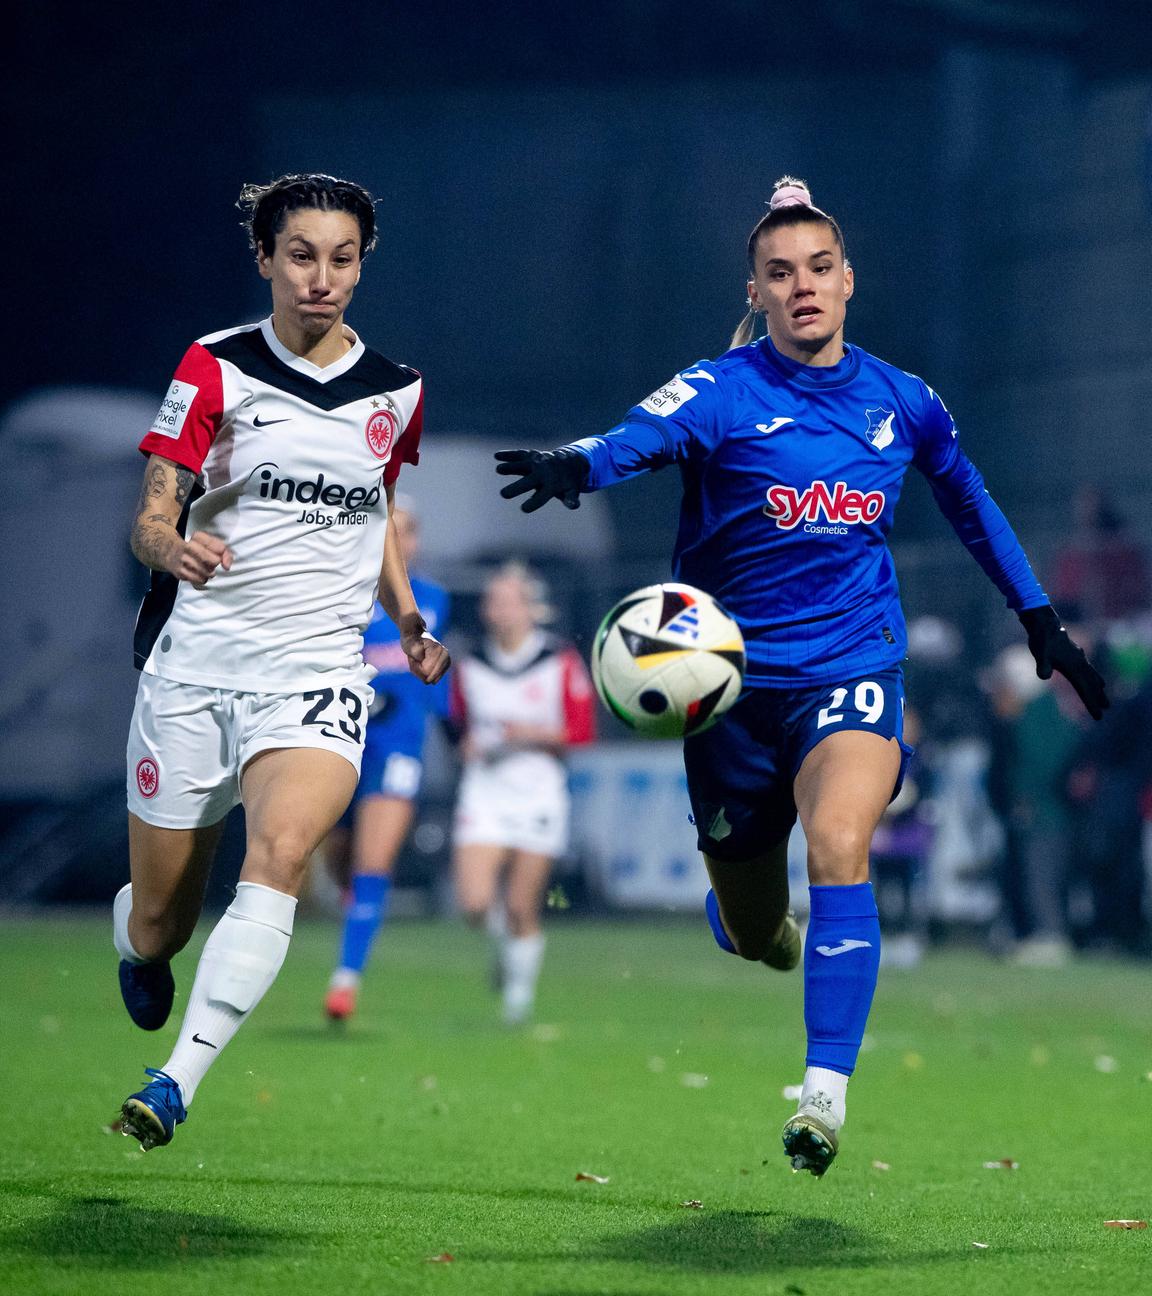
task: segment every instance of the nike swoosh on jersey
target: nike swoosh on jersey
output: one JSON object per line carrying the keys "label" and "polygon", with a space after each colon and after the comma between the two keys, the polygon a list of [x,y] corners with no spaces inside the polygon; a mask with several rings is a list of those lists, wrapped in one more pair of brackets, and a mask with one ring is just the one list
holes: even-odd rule
{"label": "nike swoosh on jersey", "polygon": [[260,428],[292,420],[290,418],[270,419],[262,420],[259,416],[255,416],[253,422],[255,427]]}
{"label": "nike swoosh on jersey", "polygon": [[816,946],[816,952],[826,957],[832,957],[861,948],[871,948],[871,942],[852,939],[844,939],[836,946]]}
{"label": "nike swoosh on jersey", "polygon": [[703,370],[693,370],[691,371],[684,371],[681,376],[686,379],[695,378],[700,379],[704,379],[715,384],[716,380],[715,376]]}
{"label": "nike swoosh on jersey", "polygon": [[777,417],[773,419],[771,424],[759,423],[755,427],[763,433],[768,434],[787,424],[796,421],[792,417]]}

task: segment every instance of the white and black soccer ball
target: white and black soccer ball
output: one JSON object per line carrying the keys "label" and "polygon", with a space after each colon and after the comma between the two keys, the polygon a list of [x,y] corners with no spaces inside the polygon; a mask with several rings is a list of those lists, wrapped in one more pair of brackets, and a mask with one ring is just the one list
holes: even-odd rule
{"label": "white and black soccer ball", "polygon": [[710,595],[685,584],[665,583],[640,589],[618,602],[604,618],[596,634],[591,657],[592,677],[601,700],[624,723],[645,736],[663,738],[686,737],[703,731],[716,722],[736,700],[742,688],[745,661],[744,642],[738,625]]}

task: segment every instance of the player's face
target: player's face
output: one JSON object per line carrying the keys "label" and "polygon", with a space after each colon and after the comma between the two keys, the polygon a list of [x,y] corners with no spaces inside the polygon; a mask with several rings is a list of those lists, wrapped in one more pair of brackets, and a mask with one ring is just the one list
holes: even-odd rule
{"label": "player's face", "polygon": [[270,256],[261,252],[258,258],[260,274],[271,283],[274,313],[278,321],[297,327],[307,336],[321,336],[340,322],[351,299],[361,271],[359,223],[347,212],[303,209],[286,214],[284,227],[276,236],[275,249]]}
{"label": "player's face", "polygon": [[853,292],[853,272],[844,259],[831,228],[824,223],[807,222],[764,232],[757,243],[755,273],[748,285],[748,296],[754,308],[765,313],[771,340],[782,353],[803,363],[829,365],[841,359],[846,305]]}
{"label": "player's face", "polygon": [[534,609],[523,581],[515,577],[500,577],[490,582],[485,591],[480,610],[481,617],[486,627],[498,636],[512,638],[520,637],[532,630],[535,624]]}

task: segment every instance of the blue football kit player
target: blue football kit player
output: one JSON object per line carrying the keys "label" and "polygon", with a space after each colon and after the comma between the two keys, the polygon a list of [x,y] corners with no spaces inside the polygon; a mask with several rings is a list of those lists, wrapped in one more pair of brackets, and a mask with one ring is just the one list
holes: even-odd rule
{"label": "blue football kit player", "polygon": [[[813,206],[806,185],[785,177],[749,239],[748,315],[728,354],[687,368],[633,409],[616,429],[550,451],[499,452],[497,472],[519,478],[501,491],[506,499],[533,491],[521,508],[531,512],[552,497],[577,508],[580,495],[674,463],[680,469],[684,491],[674,559],[674,577],[712,593],[739,622],[746,641],[747,671],[742,697],[715,727],[685,741],[685,762],[698,839],[713,884],[705,905],[716,941],[727,951],[786,971],[800,961],[800,933],[788,909],[786,841],[798,816],[807,838],[811,915],[804,950],[806,1069],[798,1111],[783,1127],[784,1148],[794,1168],[822,1175],[837,1154],[848,1078],[854,1070],[877,980],[881,937],[869,872],[869,846],[878,821],[899,787],[910,751],[902,740],[905,625],[886,539],[905,473],[913,465],[928,479],[941,511],[1024,624],[1041,679],[1058,670],[1068,678],[1094,718],[1108,705],[1102,679],[1063,629],[1009,525],[959,445],[952,420],[939,397],[921,380],[843,342],[844,320],[854,281],[837,222]],[[768,336],[749,342],[757,315],[766,317]]]}
{"label": "blue football kit player", "polygon": [[[411,673],[395,625],[377,604],[364,636],[364,660],[378,672],[371,682],[375,697],[369,712],[360,778],[352,804],[351,877],[339,959],[325,998],[325,1012],[331,1021],[344,1022],[355,1012],[361,978],[379,930],[387,915],[395,861],[411,828],[422,777],[422,756],[429,717],[447,717],[449,697],[446,681],[430,688]],[[430,635],[442,636],[448,619],[449,597],[445,589],[414,574],[410,578],[413,594]],[[411,567],[417,561],[419,524],[410,501],[399,496],[390,520],[406,563]]]}

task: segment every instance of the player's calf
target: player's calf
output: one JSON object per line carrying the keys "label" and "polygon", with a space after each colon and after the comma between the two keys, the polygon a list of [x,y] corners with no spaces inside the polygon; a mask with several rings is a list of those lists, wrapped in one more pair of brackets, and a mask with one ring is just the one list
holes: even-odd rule
{"label": "player's calf", "polygon": [[167,959],[149,960],[143,958],[128,934],[128,920],[132,911],[132,888],[130,884],[121,889],[115,899],[113,909],[114,931],[113,937],[114,945],[121,957],[118,970],[118,977],[122,998],[130,1017],[137,1026],[146,1030],[159,1030],[169,1017],[174,997],[175,984]]}
{"label": "player's calf", "polygon": [[760,924],[757,931],[740,937],[738,945],[729,934],[720,915],[718,899],[710,888],[705,901],[706,915],[715,940],[721,949],[750,961],[759,961],[777,970],[787,971],[795,967],[800,961],[802,946],[799,928],[790,910],[774,924]]}

